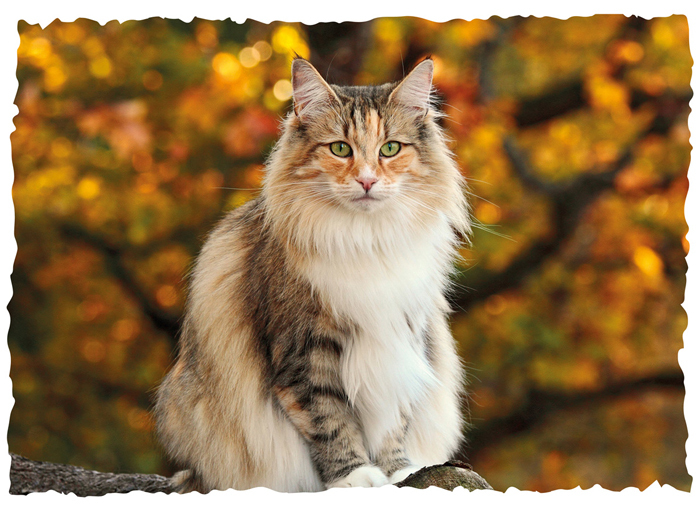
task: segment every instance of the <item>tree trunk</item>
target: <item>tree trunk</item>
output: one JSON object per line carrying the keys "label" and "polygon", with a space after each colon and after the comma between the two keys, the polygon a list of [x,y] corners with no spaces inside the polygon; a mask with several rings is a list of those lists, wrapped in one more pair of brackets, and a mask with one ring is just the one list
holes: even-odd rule
{"label": "tree trunk", "polygon": [[[167,494],[175,491],[170,479],[159,475],[103,473],[69,465],[46,462],[36,462],[15,454],[11,454],[10,487],[10,494],[21,495],[52,490],[65,494],[73,493],[78,496],[100,496],[110,493],[127,493],[131,491],[142,491],[150,493],[163,492]],[[451,461],[442,465],[427,467],[411,475],[396,485],[402,487],[426,488],[432,486],[451,490],[459,486],[472,490],[477,489],[491,489],[490,485],[468,465],[457,461]]]}

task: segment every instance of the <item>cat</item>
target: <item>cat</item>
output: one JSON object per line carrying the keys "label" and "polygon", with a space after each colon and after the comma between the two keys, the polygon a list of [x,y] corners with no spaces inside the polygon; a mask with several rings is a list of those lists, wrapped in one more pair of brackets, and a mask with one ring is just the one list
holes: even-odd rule
{"label": "cat", "polygon": [[283,122],[281,135],[268,160],[260,196],[226,215],[209,235],[192,271],[177,360],[156,393],[156,430],[169,455],[187,470],[176,475],[181,490],[246,489],[261,486],[280,491],[317,491],[334,487],[373,487],[399,482],[422,467],[445,462],[459,447],[465,425],[462,412],[464,375],[447,322],[449,308],[445,295],[459,246],[471,233],[465,183],[447,146],[433,99],[433,60],[424,59],[400,82],[374,86],[330,86],[309,62],[297,56],[292,63],[293,109]]}

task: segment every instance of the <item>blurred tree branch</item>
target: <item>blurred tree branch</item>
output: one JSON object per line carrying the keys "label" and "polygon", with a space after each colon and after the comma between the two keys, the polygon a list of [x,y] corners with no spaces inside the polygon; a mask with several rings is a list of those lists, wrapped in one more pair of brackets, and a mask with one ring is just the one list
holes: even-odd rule
{"label": "blurred tree branch", "polygon": [[[553,228],[549,236],[536,242],[528,249],[518,256],[501,272],[482,272],[476,278],[473,272],[462,278],[459,289],[451,299],[452,307],[464,311],[477,303],[496,293],[519,286],[525,278],[538,270],[544,261],[561,249],[563,245],[573,234],[584,212],[603,192],[614,189],[615,179],[632,161],[634,151],[638,143],[647,135],[667,132],[680,112],[673,110],[671,114],[661,111],[647,128],[607,170],[592,169],[563,184],[555,184],[544,182],[538,178],[525,154],[520,150],[512,137],[507,137],[503,142],[503,148],[511,163],[513,170],[523,184],[534,192],[544,194],[551,205],[550,224]],[[670,185],[671,180],[666,180],[658,188]],[[681,104],[684,99],[677,99]]]}
{"label": "blurred tree branch", "polygon": [[67,238],[85,244],[103,256],[106,270],[119,281],[128,294],[136,300],[142,310],[156,328],[166,333],[172,340],[174,345],[179,329],[179,319],[175,316],[158,307],[143,289],[122,261],[122,250],[108,241],[90,232],[76,224],[64,224],[59,227],[61,234]]}
{"label": "blurred tree branch", "polygon": [[576,392],[557,392],[539,389],[529,389],[518,407],[503,416],[491,419],[479,424],[474,424],[468,435],[468,442],[460,456],[465,460],[474,457],[477,453],[514,435],[527,431],[540,424],[553,414],[576,408],[595,406],[617,398],[628,397],[656,390],[668,389],[684,392],[684,377],[681,371],[667,371],[635,379],[611,383],[606,386],[596,390]]}
{"label": "blurred tree branch", "polygon": [[[570,80],[564,81],[543,94],[531,98],[527,98],[520,102],[518,110],[514,116],[515,121],[518,128],[526,128],[561,116],[573,111],[587,106],[584,82],[581,76]],[[630,16],[613,37],[611,41],[621,40],[640,41],[642,37],[647,31],[648,20],[637,16]],[[612,62],[608,55],[606,60],[613,70],[611,74],[619,78],[628,67],[624,64]],[[633,109],[648,99],[649,96],[637,91],[632,102]],[[516,27],[511,25],[510,30]]]}
{"label": "blurred tree branch", "polygon": [[[639,93],[632,98],[632,105],[636,110],[651,106],[657,114],[645,129],[641,132],[616,161],[606,169],[592,168],[565,183],[549,183],[540,179],[527,156],[518,146],[514,136],[507,136],[503,141],[503,149],[515,174],[522,183],[533,192],[543,194],[551,205],[550,224],[553,228],[546,238],[539,240],[512,261],[505,269],[499,272],[471,272],[463,276],[458,289],[450,300],[454,309],[465,311],[477,303],[496,293],[519,286],[525,278],[537,271],[543,262],[558,251],[573,234],[584,212],[603,192],[614,189],[615,179],[632,161],[637,145],[649,135],[666,135],[674,124],[683,116],[687,116],[687,108],[692,94],[691,90],[688,94],[653,97]],[[483,44],[479,52],[481,102],[487,102],[493,97],[491,63],[498,48],[521,23],[524,18],[511,18],[500,23],[497,34]],[[557,105],[556,96],[573,86],[567,82],[554,92],[526,101],[527,109],[546,114],[529,120],[527,124],[535,124],[564,114],[566,110],[547,110],[546,105]],[[647,20],[633,16],[623,25],[616,38],[640,38],[646,27]],[[586,100],[581,95],[582,102],[575,104],[576,108],[585,106]],[[671,182],[667,180],[662,186],[668,186]],[[621,67],[614,72],[621,73]]]}

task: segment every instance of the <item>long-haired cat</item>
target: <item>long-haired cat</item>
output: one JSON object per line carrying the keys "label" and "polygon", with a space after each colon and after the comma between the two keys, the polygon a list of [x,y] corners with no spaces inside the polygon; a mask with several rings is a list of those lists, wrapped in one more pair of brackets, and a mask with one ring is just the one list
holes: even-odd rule
{"label": "long-haired cat", "polygon": [[421,467],[446,461],[457,448],[462,436],[461,394],[463,374],[448,326],[445,293],[461,237],[469,231],[464,182],[447,147],[431,97],[433,60],[423,60],[401,82],[376,86],[329,86],[310,63],[298,57],[292,62],[293,109],[284,122],[281,137],[267,163],[264,184],[259,197],[227,215],[210,234],[193,269],[178,359],[159,389],[155,411],[158,433],[169,454],[188,470],[180,474],[184,490],[243,489],[262,486],[281,491],[314,491],[332,487],[375,486],[398,482]]}

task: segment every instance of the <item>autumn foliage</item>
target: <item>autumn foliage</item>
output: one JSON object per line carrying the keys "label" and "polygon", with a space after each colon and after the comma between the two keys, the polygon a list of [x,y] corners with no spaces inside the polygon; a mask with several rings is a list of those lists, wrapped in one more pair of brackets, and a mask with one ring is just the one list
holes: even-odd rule
{"label": "autumn foliage", "polygon": [[208,230],[222,214],[257,195],[266,158],[291,103],[290,62],[295,53],[310,59],[331,82],[364,84],[395,80],[420,58],[431,53],[435,62],[435,79],[453,149],[469,183],[475,230],[455,277],[453,329],[469,378],[470,440],[462,455],[495,488],[545,490],[600,484],[607,488],[646,487],[655,480],[688,490],[691,482],[685,467],[684,391],[677,359],[687,319],[683,308],[687,249],[684,209],[690,151],[688,123],[691,65],[686,18],[678,16],[648,20],[610,15],[565,20],[520,18],[435,23],[415,18],[383,18],[365,23],[304,25],[300,24],[153,19],[101,25],[85,19],[42,27],[20,23],[16,130],[12,135],[17,255],[12,281],[10,341],[14,403],[9,430],[9,450],[30,458],[75,464],[103,471],[169,473],[170,469],[152,437],[151,393],[170,365],[185,297],[187,272]]}

